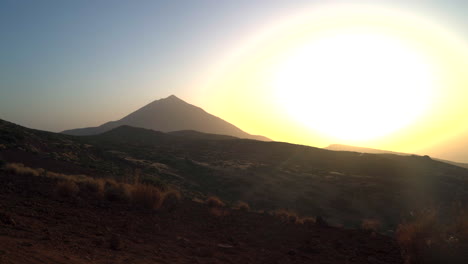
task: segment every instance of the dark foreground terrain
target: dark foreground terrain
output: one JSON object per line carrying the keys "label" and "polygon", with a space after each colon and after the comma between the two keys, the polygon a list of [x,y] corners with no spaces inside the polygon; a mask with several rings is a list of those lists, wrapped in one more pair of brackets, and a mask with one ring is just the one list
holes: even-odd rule
{"label": "dark foreground terrain", "polygon": [[377,234],[363,231],[326,227],[315,224],[294,224],[267,214],[228,209],[213,209],[202,203],[184,199],[172,210],[159,210],[137,209],[126,202],[111,202],[80,194],[66,198],[56,195],[56,180],[45,177],[22,175],[14,175],[1,171],[0,176],[0,263],[28,263],[170,263],[402,263],[399,249],[391,238]]}
{"label": "dark foreground terrain", "polygon": [[392,235],[403,219],[412,212],[427,208],[437,208],[445,220],[454,218],[451,208],[457,203],[468,204],[468,169],[434,160],[427,156],[406,156],[387,154],[368,154],[355,152],[335,151],[278,142],[265,142],[220,135],[206,134],[194,131],[183,131],[164,133],[145,129],[123,126],[99,135],[78,137],[29,129],[0,120],[0,159],[10,163],[22,163],[31,168],[42,168],[49,171],[68,174],[84,174],[89,176],[113,178],[120,181],[136,175],[144,182],[175,186],[188,197],[204,199],[208,196],[214,195],[231,204],[240,200],[246,202],[255,210],[265,210],[290,209],[302,216],[321,216],[334,225],[342,225],[349,228],[359,228],[367,218],[380,223],[380,231]]}

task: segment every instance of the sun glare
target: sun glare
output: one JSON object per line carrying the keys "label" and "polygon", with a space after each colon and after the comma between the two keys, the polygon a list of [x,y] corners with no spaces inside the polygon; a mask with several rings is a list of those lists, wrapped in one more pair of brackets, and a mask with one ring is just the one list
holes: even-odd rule
{"label": "sun glare", "polygon": [[407,125],[422,115],[428,108],[431,102],[435,83],[433,71],[427,59],[397,38],[364,29],[352,28],[313,38],[293,51],[279,67],[275,76],[274,84],[279,100],[292,117],[304,123],[311,128],[332,137],[343,140],[365,140],[386,135]]}
{"label": "sun glare", "polygon": [[223,110],[222,115],[252,132],[261,134],[267,132],[272,139],[317,146],[324,146],[334,143],[374,147],[411,152],[429,144],[436,144],[467,131],[468,125],[463,121],[468,110],[467,98],[468,68],[468,48],[465,40],[458,37],[457,32],[434,21],[442,21],[395,8],[363,6],[340,4],[311,9],[287,17],[246,41],[246,43],[224,67],[217,67],[214,81],[208,84],[214,108]]}

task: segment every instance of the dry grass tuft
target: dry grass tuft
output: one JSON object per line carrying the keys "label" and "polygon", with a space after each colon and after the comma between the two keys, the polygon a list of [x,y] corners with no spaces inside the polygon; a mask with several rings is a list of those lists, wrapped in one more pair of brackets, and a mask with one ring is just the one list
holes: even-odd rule
{"label": "dry grass tuft", "polygon": [[61,181],[57,183],[56,188],[56,192],[59,196],[64,197],[74,197],[78,194],[79,190],[80,190],[78,186],[75,182],[67,180],[63,181]]}
{"label": "dry grass tuft", "polygon": [[169,211],[173,211],[179,204],[181,200],[182,197],[179,191],[175,190],[171,190],[163,193],[162,196],[161,208],[165,209]]}
{"label": "dry grass tuft", "polygon": [[123,202],[132,200],[131,199],[131,194],[130,185],[122,183],[117,183],[116,181],[112,180],[106,180],[104,193],[104,197],[109,201],[118,201]]}
{"label": "dry grass tuft", "polygon": [[24,175],[35,176],[39,176],[45,171],[42,169],[35,169],[27,167],[26,167],[21,163],[8,163],[4,166],[6,171],[17,175]]}
{"label": "dry grass tuft", "polygon": [[[70,175],[48,171],[41,168],[35,169],[27,167],[19,163],[8,163],[4,165],[4,170],[19,175],[23,175],[42,176],[57,180],[56,193],[62,197],[74,197],[79,193],[83,195],[95,194],[98,199],[104,198],[109,201],[124,202],[131,202],[140,207],[151,209],[156,209],[162,207],[170,211],[175,209],[181,200],[181,195],[179,191],[173,189],[169,190],[166,185],[164,192],[157,186],[149,184],[141,184],[137,178],[131,183],[124,183],[118,182],[112,179],[93,178],[85,175]],[[210,203],[224,206],[224,204],[217,198],[219,202],[210,201]]]}
{"label": "dry grass tuft", "polygon": [[245,212],[250,211],[250,207],[248,203],[242,201],[238,201],[235,206],[234,208]]}
{"label": "dry grass tuft", "polygon": [[464,209],[457,212],[456,220],[450,223],[442,223],[435,210],[426,210],[414,214],[410,221],[400,224],[397,230],[396,235],[397,240],[400,245],[404,259],[406,264],[429,263],[465,263],[468,258],[468,215]]}
{"label": "dry grass tuft", "polygon": [[275,211],[274,212],[273,210],[272,215],[277,217],[284,221],[292,223],[300,223],[300,219],[297,214],[298,213],[288,210],[284,209],[280,209]]}
{"label": "dry grass tuft", "polygon": [[132,202],[136,204],[134,205],[140,206],[144,208],[151,209],[156,209],[160,207],[160,204],[162,200],[162,195],[160,190],[154,186],[142,184],[137,184],[132,186],[131,195]]}
{"label": "dry grass tuft", "polygon": [[372,231],[376,232],[377,231],[382,227],[382,222],[377,219],[363,219],[361,224],[361,228],[364,230],[368,231]]}
{"label": "dry grass tuft", "polygon": [[316,219],[312,217],[304,217],[299,219],[299,223],[309,226],[315,225],[316,223]]}
{"label": "dry grass tuft", "polygon": [[81,189],[82,189],[88,192],[96,194],[100,196],[102,196],[104,195],[105,185],[105,180],[101,179],[98,179],[90,178],[80,182]]}
{"label": "dry grass tuft", "polygon": [[209,196],[205,202],[208,206],[208,207],[213,208],[221,208],[225,206],[225,203],[220,200],[221,199],[215,196]]}

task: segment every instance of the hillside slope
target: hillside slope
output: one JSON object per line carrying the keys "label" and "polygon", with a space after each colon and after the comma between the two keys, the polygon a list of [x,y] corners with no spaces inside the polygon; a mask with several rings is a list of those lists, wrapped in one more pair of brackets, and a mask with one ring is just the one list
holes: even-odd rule
{"label": "hillside slope", "polygon": [[143,209],[137,209],[125,202],[110,202],[81,194],[69,198],[59,197],[55,194],[56,183],[53,179],[34,176],[18,175],[11,175],[0,170],[0,264],[36,264],[51,263],[76,264],[93,263],[97,264],[120,263],[145,264],[154,263],[326,263],[332,264],[347,263],[403,263],[398,246],[388,237],[363,231],[324,227],[313,225],[294,224],[266,214],[225,209],[223,215],[218,215],[205,205],[187,200],[183,201],[172,211],[151,211]]}
{"label": "hillside slope", "polygon": [[214,135],[186,132],[171,134],[146,129],[123,126],[99,135],[83,137],[77,137],[28,129],[6,122],[0,122],[0,157],[10,162],[21,162],[31,166],[52,170],[56,168],[65,171],[72,169],[84,174],[124,179],[138,171],[140,179],[178,186],[186,196],[203,198],[209,195],[216,195],[231,203],[241,200],[249,203],[254,209],[271,210],[286,208],[307,216],[321,216],[333,224],[357,228],[364,219],[372,218],[381,222],[383,231],[395,230],[402,216],[412,211],[435,206],[448,216],[453,204],[468,201],[468,170],[433,160],[426,156],[406,156],[386,154],[368,154],[334,151],[278,142],[265,142],[235,138],[231,139]]}

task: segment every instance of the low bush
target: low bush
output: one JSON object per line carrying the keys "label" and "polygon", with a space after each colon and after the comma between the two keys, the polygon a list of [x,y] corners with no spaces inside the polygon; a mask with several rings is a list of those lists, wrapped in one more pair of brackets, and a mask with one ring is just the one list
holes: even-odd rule
{"label": "low bush", "polygon": [[221,199],[215,196],[211,196],[207,198],[205,202],[208,206],[208,207],[213,208],[221,208],[225,206],[225,203],[220,200]]}
{"label": "low bush", "polygon": [[401,247],[403,256],[406,264],[433,263],[451,263],[455,264],[460,263],[465,263],[468,258],[468,232],[463,231],[468,227],[468,214],[463,213],[466,211],[459,211],[455,221],[449,221],[452,223],[442,222],[440,218],[435,210],[425,210],[413,214],[409,220],[399,225],[396,234],[396,238]]}
{"label": "low bush", "polygon": [[376,232],[377,231],[381,228],[382,224],[378,219],[363,219],[361,223],[361,228],[364,230],[368,231],[372,231]]}
{"label": "low bush", "polygon": [[116,182],[111,180],[107,180],[105,184],[104,195],[105,198],[109,201],[114,201],[123,202],[131,200],[131,191],[128,184],[118,183]]}
{"label": "low bush", "polygon": [[292,211],[284,209],[280,209],[275,211],[274,212],[273,210],[272,215],[277,217],[284,221],[286,221],[292,223],[297,223],[299,220],[300,219],[296,213]]}
{"label": "low bush", "polygon": [[[86,195],[90,193],[95,194],[98,199],[104,198],[109,201],[124,202],[131,202],[139,207],[151,209],[163,208],[170,211],[175,209],[180,202],[181,198],[180,192],[169,188],[156,179],[150,184],[142,184],[137,182],[132,184],[126,183],[120,183],[112,179],[93,178],[85,175],[69,175],[55,172],[47,171],[41,168],[35,169],[27,167],[20,163],[6,163],[3,170],[18,175],[27,175],[47,177],[58,181],[55,190],[58,195],[62,197],[74,197],[81,191],[80,195]],[[207,202],[210,206],[217,207],[223,207],[224,203],[216,197],[210,197]]]}
{"label": "low bush", "polygon": [[98,179],[90,178],[80,182],[81,189],[84,191],[85,191],[102,196],[104,195],[105,184],[105,180],[101,179]]}
{"label": "low bush", "polygon": [[235,206],[234,208],[242,211],[246,211],[245,212],[250,210],[250,207],[248,203],[242,201],[238,201]]}
{"label": "low bush", "polygon": [[299,222],[303,224],[308,226],[315,225],[316,223],[316,219],[312,217],[304,217],[300,219]]}
{"label": "low bush", "polygon": [[133,186],[132,185],[131,196],[132,202],[137,206],[143,207],[149,209],[156,209],[160,207],[161,199],[162,198],[161,191],[157,188],[153,186],[144,184],[137,184]]}
{"label": "low bush", "polygon": [[61,181],[57,183],[56,188],[56,192],[59,196],[64,197],[75,197],[79,191],[79,187],[78,186],[75,182],[67,180],[63,181]]}
{"label": "low bush", "polygon": [[4,168],[8,172],[18,175],[19,175],[40,176],[43,172],[43,169],[35,169],[27,167],[20,163],[7,163]]}
{"label": "low bush", "polygon": [[141,181],[142,184],[151,185],[156,187],[162,191],[166,191],[170,189],[169,188],[167,184],[158,178],[145,176],[145,177],[142,178]]}
{"label": "low bush", "polygon": [[181,195],[179,191],[173,190],[169,190],[171,191],[164,192],[162,196],[162,200],[161,207],[162,208],[169,211],[172,211],[177,207],[181,200]]}

